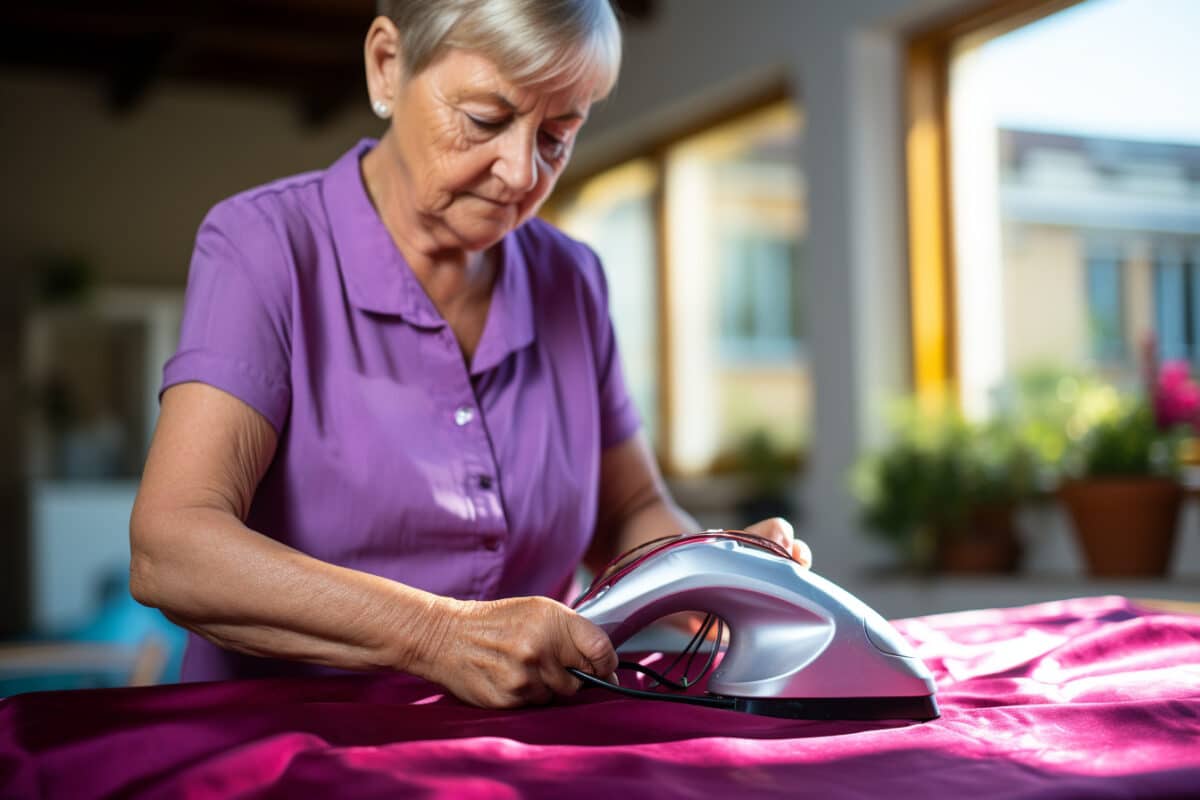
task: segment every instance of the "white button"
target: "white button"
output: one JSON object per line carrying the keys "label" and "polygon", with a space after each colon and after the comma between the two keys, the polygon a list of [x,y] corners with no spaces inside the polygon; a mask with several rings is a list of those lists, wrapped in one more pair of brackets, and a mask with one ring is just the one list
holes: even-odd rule
{"label": "white button", "polygon": [[468,406],[464,406],[457,409],[454,416],[455,422],[459,427],[464,426],[470,422],[474,416],[474,412],[472,408]]}

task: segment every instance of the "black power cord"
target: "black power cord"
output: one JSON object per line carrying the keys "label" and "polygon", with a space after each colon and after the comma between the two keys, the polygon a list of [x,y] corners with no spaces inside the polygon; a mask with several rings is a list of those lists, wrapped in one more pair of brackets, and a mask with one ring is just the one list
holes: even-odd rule
{"label": "black power cord", "polygon": [[699,696],[640,690],[620,686],[609,682],[575,668],[567,668],[567,670],[586,684],[598,688],[602,688],[634,698],[686,703],[724,709],[735,709],[735,699],[715,696]]}
{"label": "black power cord", "polygon": [[[619,661],[618,668],[639,672],[652,680],[651,689],[661,686],[670,691],[652,691],[633,689],[614,684],[574,668],[567,669],[588,686],[607,689],[630,697],[675,701],[722,708],[732,708],[732,701],[717,697],[674,694],[670,692],[683,692],[694,686],[707,675],[713,665],[724,635],[724,621],[710,613],[705,618],[689,642],[661,672],[635,662]],[[716,633],[706,661],[698,674],[693,677],[688,676],[694,661],[715,623]],[[678,680],[667,677],[686,656],[682,675]]]}
{"label": "black power cord", "polygon": [[[632,662],[619,662],[620,667],[645,674],[656,682],[650,688],[660,685],[678,691],[683,691],[693,686],[709,672],[719,650],[724,632],[724,622],[710,612],[704,619],[699,628],[685,647],[678,653],[673,661],[660,673],[648,667]],[[707,659],[698,675],[688,678],[694,660],[707,638],[715,623],[717,631]],[[666,677],[672,672],[684,657],[687,657],[682,676],[678,681]]]}

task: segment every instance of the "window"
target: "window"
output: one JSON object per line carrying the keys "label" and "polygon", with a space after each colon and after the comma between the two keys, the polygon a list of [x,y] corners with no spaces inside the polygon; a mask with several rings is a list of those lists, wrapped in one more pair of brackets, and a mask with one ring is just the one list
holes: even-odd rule
{"label": "window", "polygon": [[1159,244],[1154,250],[1154,319],[1160,355],[1164,360],[1185,360],[1200,364],[1200,265],[1197,258],[1200,254],[1200,245],[1186,248],[1176,241],[1167,241]]}
{"label": "window", "polygon": [[747,362],[787,362],[796,358],[800,342],[800,316],[796,302],[798,277],[798,248],[795,240],[784,236],[754,235],[735,232],[724,237],[720,259],[720,347],[722,360],[728,363]]}
{"label": "window", "polygon": [[791,101],[771,103],[655,149],[655,153],[596,175],[556,197],[549,214],[565,230],[592,245],[604,260],[611,288],[611,308],[630,382],[666,469],[675,474],[703,473],[735,460],[748,443],[765,435],[777,451],[798,455],[806,438],[810,390],[799,301],[803,286],[806,207],[797,156],[803,121]]}
{"label": "window", "polygon": [[[1200,90],[1200,52],[1189,42],[1200,23],[1200,6],[1188,0],[1014,0],[993,6],[984,15],[916,40],[910,54],[909,183],[915,355],[919,388],[953,385],[971,417],[990,414],[996,394],[1019,373],[1036,365],[1099,369],[1120,382],[1136,382],[1144,343],[1153,337],[1161,357],[1200,360],[1200,286],[1193,256],[1200,237],[1200,110],[1179,100]],[[940,230],[935,217],[954,222]]]}
{"label": "window", "polygon": [[1124,331],[1122,263],[1117,253],[1110,248],[1094,248],[1086,260],[1087,303],[1091,343],[1090,354],[1095,361],[1102,363],[1119,363],[1126,358],[1127,352]]}
{"label": "window", "polygon": [[611,309],[628,385],[642,416],[647,434],[653,442],[658,439],[660,399],[657,376],[661,367],[656,329],[658,297],[657,279],[658,243],[654,227],[658,174],[652,161],[639,159],[607,171],[591,180],[554,214],[556,222],[569,233],[590,244],[602,261],[608,279]]}

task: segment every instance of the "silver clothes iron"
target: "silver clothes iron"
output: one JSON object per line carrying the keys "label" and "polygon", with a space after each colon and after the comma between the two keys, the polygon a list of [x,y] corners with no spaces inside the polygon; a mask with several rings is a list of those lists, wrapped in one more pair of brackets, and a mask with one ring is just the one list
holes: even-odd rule
{"label": "silver clothes iron", "polygon": [[[655,620],[674,612],[697,611],[709,614],[704,634],[716,619],[729,626],[729,645],[701,696],[666,692],[663,688],[687,689],[697,680],[679,682],[624,661],[621,665],[652,675],[660,691],[628,690],[573,669],[582,680],[633,696],[692,703],[778,717],[810,719],[869,720],[896,719],[930,720],[939,716],[932,676],[904,639],[880,615],[845,590],[798,564],[784,549],[766,539],[738,531],[706,531],[698,534],[663,538],[633,550],[613,562],[574,603],[575,611],[605,630],[616,647]],[[708,662],[711,666],[721,637],[719,633]]]}

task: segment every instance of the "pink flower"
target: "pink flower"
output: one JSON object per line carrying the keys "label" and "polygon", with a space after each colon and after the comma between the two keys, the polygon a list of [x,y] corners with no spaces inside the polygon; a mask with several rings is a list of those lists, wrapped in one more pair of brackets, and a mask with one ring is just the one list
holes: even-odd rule
{"label": "pink flower", "polygon": [[1182,424],[1192,425],[1200,433],[1200,385],[1192,380],[1187,362],[1179,361],[1164,362],[1158,372],[1154,395],[1154,403],[1156,420],[1159,426],[1165,428]]}

